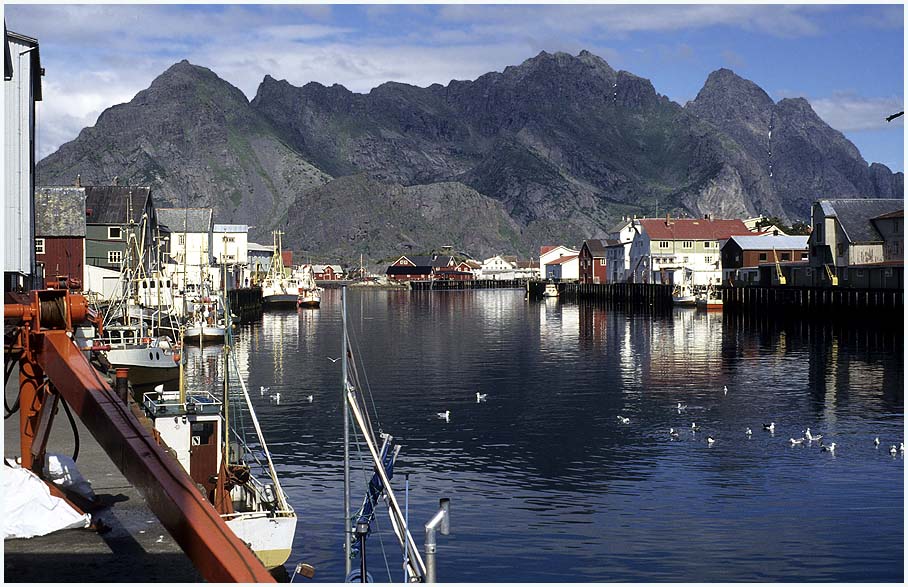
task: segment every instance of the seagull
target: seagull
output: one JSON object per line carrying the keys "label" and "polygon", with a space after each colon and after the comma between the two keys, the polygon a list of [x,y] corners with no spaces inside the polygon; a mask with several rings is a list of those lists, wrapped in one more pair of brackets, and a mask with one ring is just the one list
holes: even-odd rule
{"label": "seagull", "polygon": [[897,448],[895,445],[891,445],[889,452],[892,456],[894,456],[898,453],[898,449]]}
{"label": "seagull", "polygon": [[804,439],[805,438],[794,439],[796,438],[790,438],[790,443],[793,445],[799,445],[803,443]]}
{"label": "seagull", "polygon": [[623,417],[619,415],[620,416],[617,416],[618,419],[621,424],[628,424],[629,422],[629,418],[625,417]]}
{"label": "seagull", "polygon": [[281,395],[280,392],[275,392],[277,393],[271,394],[270,399],[279,404]]}
{"label": "seagull", "polygon": [[476,399],[477,403],[482,402],[480,401],[485,401],[487,397],[487,393],[485,394],[481,394],[483,393],[476,392]]}
{"label": "seagull", "polygon": [[156,543],[163,543],[164,539],[164,537],[163,535],[159,535],[159,537],[156,541]]}
{"label": "seagull", "polygon": [[339,359],[340,361],[340,357],[337,358],[327,357],[332,363],[336,363]]}
{"label": "seagull", "polygon": [[749,437],[752,435],[752,431],[751,428],[747,427],[745,431],[745,435]]}
{"label": "seagull", "polygon": [[697,423],[693,422],[692,422],[691,426],[691,430],[694,432],[696,432],[700,430],[700,427],[695,424]]}
{"label": "seagull", "polygon": [[679,413],[687,409],[687,408],[688,407],[680,402],[678,402],[677,405],[677,410]]}
{"label": "seagull", "polygon": [[822,450],[827,452],[834,453],[836,445],[834,442],[829,445],[825,445],[821,446]]}
{"label": "seagull", "polygon": [[774,432],[774,422],[769,423],[771,424],[763,424],[763,429],[772,432]]}
{"label": "seagull", "polygon": [[724,387],[723,385],[723,392],[726,396],[727,395],[728,389],[726,384]]}
{"label": "seagull", "polygon": [[805,431],[805,437],[810,441],[819,441],[824,437],[821,435],[812,435],[809,428]]}
{"label": "seagull", "polygon": [[879,447],[880,443],[880,441],[878,437],[877,436],[874,440],[874,443],[875,447]]}
{"label": "seagull", "polygon": [[447,410],[444,412],[437,413],[437,417],[441,419],[443,419],[447,422],[449,422],[450,416],[450,410]]}
{"label": "seagull", "polygon": [[904,444],[905,443],[901,442],[899,444],[899,451],[902,453],[904,453],[905,449]]}
{"label": "seagull", "polygon": [[715,441],[715,438],[710,435],[711,436],[707,436],[707,444],[711,446]]}
{"label": "seagull", "polygon": [[260,386],[260,395],[264,395],[266,391],[267,392],[270,391],[270,387]]}
{"label": "seagull", "polygon": [[670,429],[669,433],[672,440],[677,440],[680,438],[680,434],[673,428],[670,428]]}
{"label": "seagull", "polygon": [[308,395],[306,398],[309,403],[312,403],[314,399],[313,395]]}

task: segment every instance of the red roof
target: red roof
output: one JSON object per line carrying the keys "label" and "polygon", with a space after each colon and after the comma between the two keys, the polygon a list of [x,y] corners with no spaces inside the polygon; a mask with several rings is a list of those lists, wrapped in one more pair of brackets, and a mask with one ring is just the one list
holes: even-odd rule
{"label": "red roof", "polygon": [[546,265],[556,265],[563,264],[579,257],[576,255],[571,256],[563,256],[557,259],[550,262],[546,263]]}
{"label": "red roof", "polygon": [[560,245],[549,245],[547,246],[541,246],[540,249],[540,256],[541,256],[552,250],[553,250],[559,246]]}
{"label": "red roof", "polygon": [[672,219],[667,223],[665,219],[640,219],[638,221],[649,236],[651,240],[723,240],[735,235],[753,235],[740,219],[721,219],[717,220],[699,219]]}

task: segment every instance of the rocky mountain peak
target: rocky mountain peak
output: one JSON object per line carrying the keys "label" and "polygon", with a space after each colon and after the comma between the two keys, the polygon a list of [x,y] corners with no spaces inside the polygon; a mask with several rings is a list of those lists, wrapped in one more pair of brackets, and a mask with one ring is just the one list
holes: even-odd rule
{"label": "rocky mountain peak", "polygon": [[722,68],[711,73],[695,99],[687,104],[697,109],[711,109],[717,107],[724,109],[730,107],[749,107],[763,109],[769,109],[775,104],[765,91],[752,81],[739,76],[730,69]]}

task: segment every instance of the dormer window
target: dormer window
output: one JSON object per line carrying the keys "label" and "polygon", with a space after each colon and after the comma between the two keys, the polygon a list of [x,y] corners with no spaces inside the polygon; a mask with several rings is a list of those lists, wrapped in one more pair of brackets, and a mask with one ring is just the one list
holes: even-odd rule
{"label": "dormer window", "polygon": [[115,226],[108,226],[108,240],[122,240],[122,231],[121,227]]}

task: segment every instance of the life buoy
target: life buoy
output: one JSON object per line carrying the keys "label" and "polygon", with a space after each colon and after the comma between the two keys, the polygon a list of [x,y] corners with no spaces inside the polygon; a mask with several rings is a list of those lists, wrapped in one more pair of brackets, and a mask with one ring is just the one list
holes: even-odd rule
{"label": "life buoy", "polygon": [[151,343],[152,339],[149,337],[145,337],[141,340],[143,344],[147,344]]}

